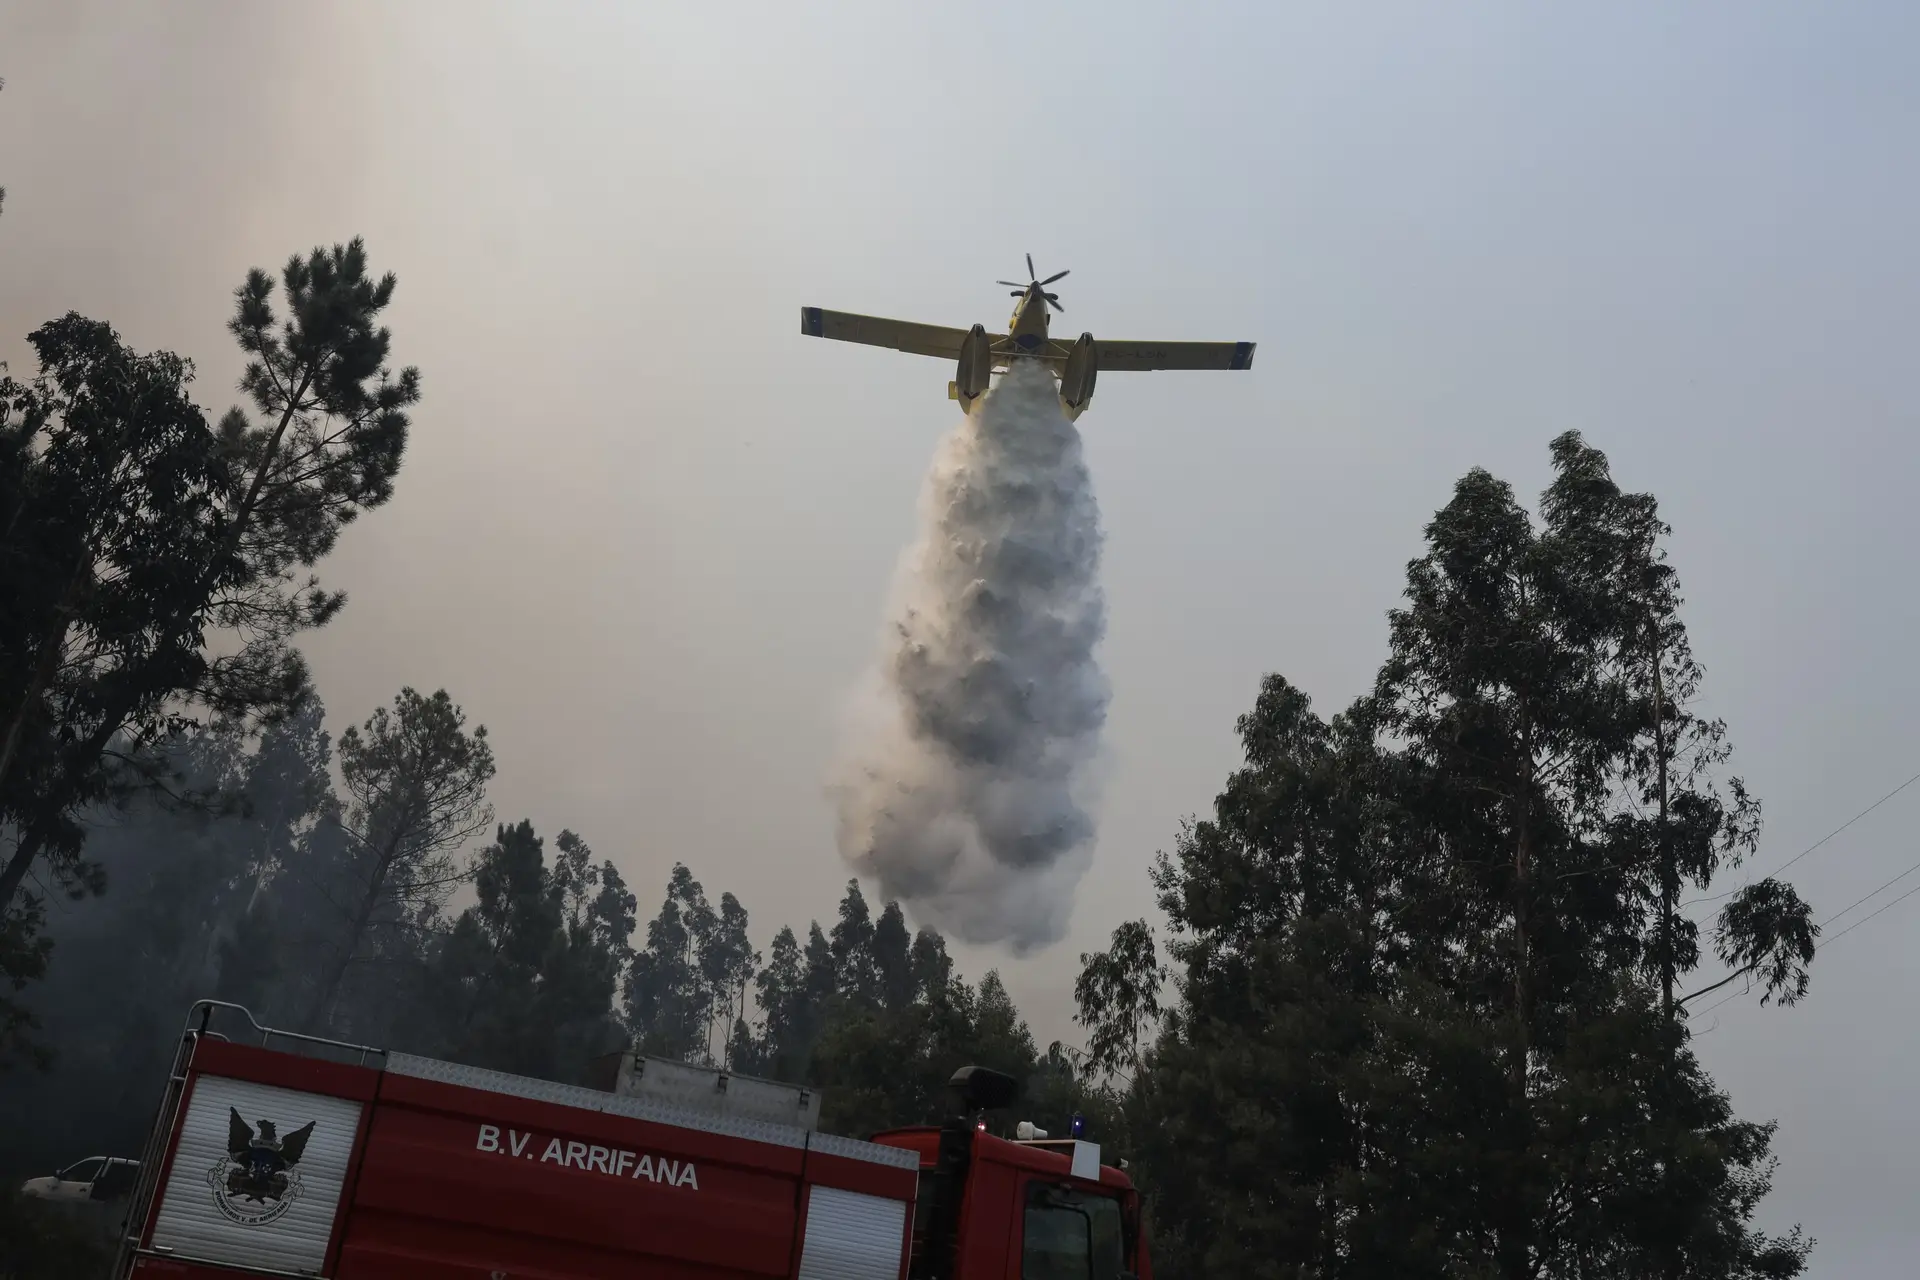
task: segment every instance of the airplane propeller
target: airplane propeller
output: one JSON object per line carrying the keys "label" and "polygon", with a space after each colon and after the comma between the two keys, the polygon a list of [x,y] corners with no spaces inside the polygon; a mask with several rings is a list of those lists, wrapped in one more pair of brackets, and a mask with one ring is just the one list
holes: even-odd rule
{"label": "airplane propeller", "polygon": [[1063,270],[1043,280],[1038,280],[1030,252],[1026,257],[1030,279],[1027,285],[1021,285],[1016,282],[1003,280],[996,281],[997,284],[1011,287],[1013,291],[1010,296],[1021,296],[1036,285],[1042,287],[1042,296],[1054,310],[1064,312],[1064,308],[1058,300],[1057,294],[1045,291],[1044,286],[1054,283],[1070,274],[1070,270]]}

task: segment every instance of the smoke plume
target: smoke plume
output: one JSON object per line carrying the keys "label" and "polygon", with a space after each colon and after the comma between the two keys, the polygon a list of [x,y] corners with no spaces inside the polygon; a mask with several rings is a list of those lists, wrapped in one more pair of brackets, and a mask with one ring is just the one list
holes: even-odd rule
{"label": "smoke plume", "polygon": [[1078,433],[1061,411],[1052,377],[1037,364],[1018,362],[941,445],[922,497],[922,538],[902,562],[888,633],[835,788],[842,855],[923,920],[973,943],[1005,942],[1020,953],[1057,941],[1065,931],[1073,891],[1089,860],[1095,827],[1084,805],[1110,691],[1093,655],[1106,623],[1097,575],[1101,546],[1098,512]]}

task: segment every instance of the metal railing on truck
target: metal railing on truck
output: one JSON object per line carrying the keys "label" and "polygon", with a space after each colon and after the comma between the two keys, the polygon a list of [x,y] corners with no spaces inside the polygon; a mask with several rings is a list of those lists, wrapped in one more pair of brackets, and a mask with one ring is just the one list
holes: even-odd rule
{"label": "metal railing on truck", "polygon": [[230,1011],[245,1019],[247,1035],[257,1036],[256,1046],[366,1066],[386,1058],[387,1050],[263,1026],[243,1005],[204,998],[190,1007],[163,1096],[140,1157],[138,1180],[128,1205],[111,1276],[118,1280],[130,1277],[136,1259],[144,1253],[140,1243],[158,1185],[167,1147],[184,1100],[185,1086],[196,1047],[204,1038],[234,1043],[233,1037],[210,1028],[215,1011]]}

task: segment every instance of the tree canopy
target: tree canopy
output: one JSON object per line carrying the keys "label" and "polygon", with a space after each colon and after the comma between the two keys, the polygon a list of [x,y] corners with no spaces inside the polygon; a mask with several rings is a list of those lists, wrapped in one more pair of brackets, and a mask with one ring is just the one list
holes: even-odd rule
{"label": "tree canopy", "polygon": [[[1145,921],[1122,926],[1107,952],[1086,957],[1077,993],[1097,1069],[1125,1078],[1130,1130],[1162,1224],[1163,1266],[1270,1276],[1788,1276],[1801,1272],[1809,1242],[1757,1231],[1750,1219],[1769,1186],[1771,1125],[1739,1120],[1693,1056],[1675,983],[1701,964],[1697,923],[1679,914],[1680,886],[1703,890],[1757,846],[1759,806],[1728,776],[1725,728],[1688,710],[1703,673],[1690,652],[1652,498],[1620,491],[1600,453],[1572,434],[1553,441],[1554,478],[1534,519],[1491,474],[1470,472],[1427,528],[1427,552],[1410,563],[1405,603],[1389,614],[1387,655],[1372,689],[1328,720],[1283,676],[1270,676],[1239,728],[1246,763],[1154,871],[1178,996],[1161,1015],[1153,938]],[[1784,1003],[1805,994],[1814,940],[1805,905],[1785,882],[1764,878],[1732,894],[1714,928],[1722,961],[1752,972]]]}
{"label": "tree canopy", "polygon": [[82,813],[136,782],[156,757],[149,749],[185,724],[212,718],[268,724],[295,710],[309,688],[295,636],[330,620],[345,602],[309,572],[348,522],[390,498],[420,386],[417,370],[387,368],[391,336],[378,320],[394,294],[395,278],[370,278],[364,246],[357,240],[289,259],[280,277],[286,317],[274,310],[275,282],[256,268],[236,291],[230,329],[248,359],[240,384],[254,412],[235,407],[213,428],[187,395],[192,365],[169,352],[137,355],[106,324],[71,314],[31,334],[40,369],[29,384],[0,378],[0,666],[0,817],[14,829],[14,847],[0,869],[0,910],[15,909],[30,869],[42,859],[62,887],[94,888],[80,859]]}

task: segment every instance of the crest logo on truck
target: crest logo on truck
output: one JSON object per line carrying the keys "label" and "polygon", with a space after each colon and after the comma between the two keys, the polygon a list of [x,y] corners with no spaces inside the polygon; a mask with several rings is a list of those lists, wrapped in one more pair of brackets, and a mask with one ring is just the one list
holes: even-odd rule
{"label": "crest logo on truck", "polygon": [[236,1109],[230,1108],[227,1154],[208,1170],[206,1180],[218,1208],[227,1219],[243,1226],[263,1226],[283,1216],[299,1198],[303,1187],[298,1166],[316,1124],[311,1121],[282,1137],[274,1120],[263,1119],[250,1125]]}

